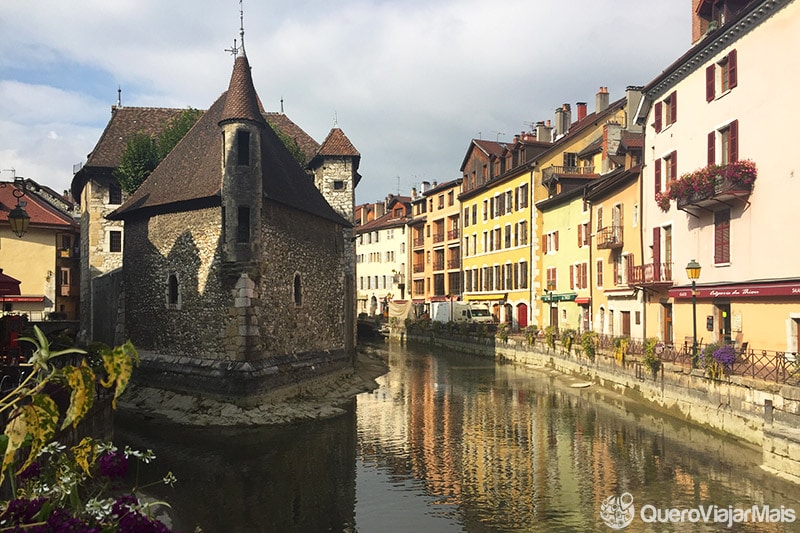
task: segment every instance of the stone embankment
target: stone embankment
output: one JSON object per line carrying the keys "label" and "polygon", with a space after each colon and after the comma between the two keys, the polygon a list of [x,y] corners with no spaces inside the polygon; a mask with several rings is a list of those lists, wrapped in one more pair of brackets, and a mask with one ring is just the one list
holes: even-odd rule
{"label": "stone embankment", "polygon": [[283,424],[309,420],[329,418],[343,413],[346,406],[356,394],[376,389],[377,385],[374,379],[387,372],[388,368],[378,352],[365,347],[359,347],[356,363],[352,369],[337,372],[280,389],[272,394],[263,397],[261,401],[252,405],[242,405],[218,399],[131,384],[118,401],[119,409],[138,416],[166,419],[179,424],[204,426],[245,426]]}
{"label": "stone embankment", "polygon": [[458,351],[544,369],[551,369],[612,390],[624,396],[640,400],[663,412],[761,447],[762,451],[762,467],[790,481],[800,484],[800,387],[751,379],[739,376],[725,376],[721,379],[710,379],[699,369],[691,369],[666,362],[654,377],[641,362],[635,360],[619,361],[609,354],[599,352],[593,360],[556,347],[551,351],[541,339],[530,345],[523,339],[510,338],[506,343],[494,338],[467,337],[440,332],[417,335],[413,334],[391,337],[392,341],[412,340],[444,347]]}

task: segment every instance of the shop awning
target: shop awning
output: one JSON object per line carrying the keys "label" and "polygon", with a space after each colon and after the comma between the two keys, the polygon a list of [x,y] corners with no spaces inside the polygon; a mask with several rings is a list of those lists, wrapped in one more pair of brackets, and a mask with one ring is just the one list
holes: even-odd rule
{"label": "shop awning", "polygon": [[507,293],[482,293],[478,294],[465,295],[463,296],[464,300],[469,301],[479,301],[502,300],[506,300]]}
{"label": "shop awning", "polygon": [[588,297],[576,297],[574,300],[575,303],[579,305],[587,305],[590,303],[591,299]]}
{"label": "shop awning", "polygon": [[2,269],[0,269],[0,296],[9,295],[20,295],[20,287],[21,281],[18,280],[2,272]]}
{"label": "shop awning", "polygon": [[[800,297],[800,280],[791,282],[779,282],[723,285],[697,286],[697,298],[754,298],[790,296]],[[669,290],[669,296],[676,299],[687,299],[692,297],[692,287],[680,287]]]}
{"label": "shop awning", "polygon": [[28,295],[0,295],[0,301],[5,302],[30,303],[39,303],[44,302],[46,296]]}

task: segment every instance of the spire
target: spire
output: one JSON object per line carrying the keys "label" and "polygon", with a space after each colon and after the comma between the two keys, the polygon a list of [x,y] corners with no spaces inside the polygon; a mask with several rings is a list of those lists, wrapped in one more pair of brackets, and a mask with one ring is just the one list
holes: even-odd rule
{"label": "spire", "polygon": [[244,35],[243,20],[243,11],[242,0],[240,0],[240,39],[241,45],[236,53],[237,57],[245,57]]}
{"label": "spire", "polygon": [[251,121],[263,125],[267,125],[262,115],[260,102],[253,83],[250,66],[244,51],[244,40],[243,17],[240,9],[240,18],[241,22],[240,33],[241,42],[238,48],[222,114],[220,119],[220,123],[228,121]]}

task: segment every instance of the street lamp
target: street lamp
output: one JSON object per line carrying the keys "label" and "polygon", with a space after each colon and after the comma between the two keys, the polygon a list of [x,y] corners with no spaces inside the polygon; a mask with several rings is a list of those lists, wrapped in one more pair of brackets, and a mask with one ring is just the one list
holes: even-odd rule
{"label": "street lamp", "polygon": [[549,316],[549,324],[552,329],[553,323],[553,316],[552,309],[553,295],[555,288],[555,282],[551,280],[547,282],[547,287],[544,292],[548,294]]}
{"label": "street lamp", "polygon": [[692,367],[697,368],[698,361],[697,344],[697,332],[696,309],[696,280],[699,278],[702,266],[693,259],[686,265],[686,272],[688,277],[692,283],[692,298],[693,320],[693,337],[692,360]]}
{"label": "street lamp", "polygon": [[[26,233],[30,222],[30,217],[24,209],[27,203],[19,200],[25,195],[26,186],[24,177],[14,176],[14,189],[12,193],[17,202],[16,206],[8,214],[8,219],[12,232],[20,238]],[[4,183],[2,186],[5,187]]]}

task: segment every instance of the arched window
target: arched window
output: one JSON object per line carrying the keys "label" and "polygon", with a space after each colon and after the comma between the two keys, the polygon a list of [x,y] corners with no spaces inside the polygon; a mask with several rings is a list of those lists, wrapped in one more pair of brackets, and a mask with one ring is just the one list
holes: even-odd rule
{"label": "arched window", "polygon": [[298,306],[302,305],[302,286],[300,274],[296,273],[294,277],[293,289],[293,293],[294,301],[295,305]]}
{"label": "arched window", "polygon": [[168,308],[174,309],[179,308],[180,304],[180,296],[178,280],[176,273],[170,273],[167,280],[167,304]]}

